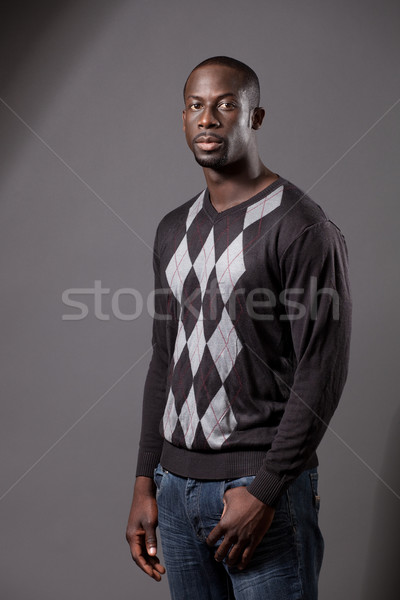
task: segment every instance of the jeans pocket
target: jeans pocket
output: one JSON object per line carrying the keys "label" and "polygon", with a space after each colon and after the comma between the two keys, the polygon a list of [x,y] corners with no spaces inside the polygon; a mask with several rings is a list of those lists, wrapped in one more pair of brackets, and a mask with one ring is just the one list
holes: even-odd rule
{"label": "jeans pocket", "polygon": [[255,477],[256,476],[245,476],[237,478],[232,479],[222,480],[219,482],[218,497],[219,497],[217,514],[215,516],[218,520],[220,519],[225,507],[224,497],[226,492],[231,489],[238,487],[248,487]]}
{"label": "jeans pocket", "polygon": [[312,491],[314,500],[314,506],[317,513],[319,512],[320,506],[320,497],[318,493],[318,473],[316,472],[311,472],[309,474],[311,486]]}
{"label": "jeans pocket", "polygon": [[256,476],[254,475],[250,476],[245,476],[238,478],[225,480],[224,483],[223,488],[223,492],[224,494],[227,490],[232,489],[238,487],[246,487],[250,485]]}
{"label": "jeans pocket", "polygon": [[161,490],[161,488],[165,473],[166,473],[160,464],[154,469],[153,479],[156,486],[156,494],[158,497],[158,495]]}

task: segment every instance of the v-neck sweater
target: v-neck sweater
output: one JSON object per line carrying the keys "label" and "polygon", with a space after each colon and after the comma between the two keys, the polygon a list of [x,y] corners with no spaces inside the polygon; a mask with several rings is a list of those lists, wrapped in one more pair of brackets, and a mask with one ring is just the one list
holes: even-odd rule
{"label": "v-neck sweater", "polygon": [[351,304],[348,276],[348,256],[343,234],[318,205],[289,181],[280,177],[252,198],[219,212],[212,206],[207,189],[165,216],[157,228],[154,249],[155,299],[153,329],[153,353],[145,385],[142,424],[137,474],[151,477],[157,464],[182,477],[219,480],[256,475],[247,490],[266,504],[274,505],[290,484],[301,472],[318,464],[316,451],[340,398],[347,375],[350,338]]}

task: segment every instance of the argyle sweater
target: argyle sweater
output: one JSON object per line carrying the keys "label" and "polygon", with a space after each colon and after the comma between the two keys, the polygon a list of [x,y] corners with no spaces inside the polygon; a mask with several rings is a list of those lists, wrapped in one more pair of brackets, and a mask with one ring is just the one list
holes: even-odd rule
{"label": "argyle sweater", "polygon": [[145,385],[140,447],[136,474],[152,477],[157,463],[179,476],[201,479],[230,479],[247,475],[256,475],[247,490],[266,504],[274,505],[290,484],[303,470],[317,465],[316,449],[336,408],[346,379],[349,351],[351,306],[347,268],[347,251],[343,236],[318,205],[287,180],[280,177],[267,188],[248,200],[218,213],[211,204],[208,189],[165,216],[158,227],[154,247],[155,299],[153,329],[153,353]]}

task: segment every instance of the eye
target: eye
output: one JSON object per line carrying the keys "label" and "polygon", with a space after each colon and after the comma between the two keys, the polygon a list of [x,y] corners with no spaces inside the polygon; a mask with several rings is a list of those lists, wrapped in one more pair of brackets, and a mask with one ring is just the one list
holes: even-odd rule
{"label": "eye", "polygon": [[199,103],[192,103],[194,104],[190,104],[189,107],[190,110],[195,111],[200,110],[201,106],[201,104]]}
{"label": "eye", "polygon": [[218,106],[224,110],[232,110],[237,106],[232,102],[221,102]]}

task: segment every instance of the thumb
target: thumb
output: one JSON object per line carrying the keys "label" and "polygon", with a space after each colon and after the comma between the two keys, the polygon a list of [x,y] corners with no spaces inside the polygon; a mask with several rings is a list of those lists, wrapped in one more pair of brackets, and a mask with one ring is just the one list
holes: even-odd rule
{"label": "thumb", "polygon": [[147,553],[151,556],[152,556],[156,555],[157,551],[157,540],[155,530],[153,527],[148,527],[145,531],[145,541]]}
{"label": "thumb", "polygon": [[221,520],[224,515],[226,511],[227,505],[225,498],[223,498],[223,511],[221,515]]}

